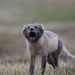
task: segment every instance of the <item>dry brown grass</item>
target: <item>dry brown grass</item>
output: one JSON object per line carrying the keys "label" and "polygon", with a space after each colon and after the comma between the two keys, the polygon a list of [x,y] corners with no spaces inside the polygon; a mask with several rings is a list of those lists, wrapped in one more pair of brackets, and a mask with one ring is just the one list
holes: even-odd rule
{"label": "dry brown grass", "polygon": [[[29,63],[23,64],[25,63],[21,63],[9,64],[9,63],[5,65],[1,65],[0,63],[0,75],[29,75]],[[58,69],[57,74],[58,75],[75,75],[75,66],[74,68],[75,65],[73,64],[68,64],[70,65],[63,66]],[[52,66],[51,66],[47,64],[45,75],[54,75],[53,72],[54,72]],[[41,75],[41,72],[40,65],[38,62],[35,67],[35,75]]]}

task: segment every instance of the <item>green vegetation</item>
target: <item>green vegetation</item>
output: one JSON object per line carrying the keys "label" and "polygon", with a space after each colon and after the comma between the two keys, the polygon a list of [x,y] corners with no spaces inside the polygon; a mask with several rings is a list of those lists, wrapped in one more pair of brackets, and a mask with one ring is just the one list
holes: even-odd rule
{"label": "green vegetation", "polygon": [[[31,8],[28,8],[24,7],[26,8],[22,7],[24,8],[16,7],[19,9],[16,11],[13,10],[12,13],[8,12],[7,14],[6,12],[5,16],[9,14],[8,13],[10,14],[11,14],[11,16],[9,15],[9,17],[7,18],[3,18],[5,19],[0,18],[0,22],[2,25],[6,25],[11,26],[9,25],[13,26],[18,25],[22,25],[23,23],[23,25],[27,23],[36,23],[34,22],[38,23],[36,22],[42,22],[46,23],[52,21],[56,21],[60,22],[58,21],[64,22],[64,21],[68,22],[71,21],[75,21],[75,10],[73,9],[65,9],[53,8],[53,9],[48,7],[44,7],[40,6],[41,7],[35,6],[34,5],[35,8],[32,7],[34,6],[31,6]],[[8,10],[11,11],[11,9],[14,9],[16,8],[14,7],[15,8],[11,7],[12,8]],[[8,9],[7,7],[6,9]],[[10,18],[10,21],[9,19]]]}
{"label": "green vegetation", "polygon": [[3,0],[5,1],[0,1],[0,12],[1,10],[0,15],[0,25],[14,26],[17,25],[17,26],[22,25],[29,23],[37,23],[37,22],[41,23],[45,23],[53,21],[54,23],[54,21],[58,21],[59,23],[59,21],[64,22],[64,21],[68,22],[71,21],[75,21],[75,1],[72,0],[70,3],[64,0],[64,1],[57,0],[57,2],[55,1],[50,0],[50,1],[47,0],[46,2],[42,0],[41,1],[33,0],[33,2],[29,0],[21,1],[20,1],[17,3],[18,0],[12,0],[14,1],[7,0]]}
{"label": "green vegetation", "polygon": [[66,10],[62,9],[56,9],[58,10],[54,9],[50,10],[51,9],[46,9],[42,8],[44,9],[40,9],[38,13],[39,19],[40,17],[42,21],[48,21],[46,22],[51,21],[74,21],[75,19],[75,10],[70,10],[72,11],[65,9]]}

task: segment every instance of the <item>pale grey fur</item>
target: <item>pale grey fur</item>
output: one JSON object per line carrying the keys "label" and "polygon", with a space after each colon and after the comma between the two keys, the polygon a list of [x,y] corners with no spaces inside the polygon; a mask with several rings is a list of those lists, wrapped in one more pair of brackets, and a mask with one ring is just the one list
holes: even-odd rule
{"label": "pale grey fur", "polygon": [[[53,32],[49,31],[47,31],[45,30],[43,25],[41,24],[27,24],[29,25],[25,25],[23,28],[23,33],[26,39],[27,50],[29,51],[30,57],[30,75],[33,75],[34,73],[34,69],[35,59],[36,55],[37,55],[41,56],[42,60],[42,64],[41,67],[42,71],[41,74],[44,75],[45,68],[46,66],[46,62],[47,62],[53,66],[54,68],[57,67],[58,63],[59,58],[60,59],[66,62],[70,62],[68,61],[73,62],[75,62],[75,56],[71,55],[67,50],[64,45],[62,38],[58,35]],[[30,32],[30,28],[33,28],[35,35],[36,34],[35,38],[34,36],[35,39],[31,40],[30,39],[29,35],[25,35],[25,34],[29,34],[31,31]],[[36,32],[38,32],[37,28],[39,29],[39,34],[40,32],[39,36],[41,37],[38,37],[40,39],[36,40],[35,40],[37,37],[38,34],[35,33]],[[37,26],[37,27],[36,29],[35,26]],[[40,25],[41,27],[42,28],[39,27]],[[31,27],[28,29],[29,28],[26,27]],[[29,32],[27,31],[29,30]],[[42,30],[42,34],[41,32]]]}

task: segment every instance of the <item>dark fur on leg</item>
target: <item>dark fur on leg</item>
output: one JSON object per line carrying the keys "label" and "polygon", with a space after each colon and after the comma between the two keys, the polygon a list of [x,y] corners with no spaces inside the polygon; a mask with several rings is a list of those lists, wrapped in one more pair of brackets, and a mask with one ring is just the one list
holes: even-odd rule
{"label": "dark fur on leg", "polygon": [[34,71],[35,61],[35,56],[31,56],[30,63],[30,75],[34,75]]}
{"label": "dark fur on leg", "polygon": [[56,54],[57,53],[53,53],[48,55],[48,60],[47,60],[49,64],[51,64],[53,67],[54,71],[54,75],[57,75],[57,71],[58,63],[58,58]]}
{"label": "dark fur on leg", "polygon": [[41,75],[44,75],[45,70],[46,66],[47,57],[45,56],[43,56],[42,59],[42,63],[41,68],[42,70]]}
{"label": "dark fur on leg", "polygon": [[53,57],[54,52],[53,54],[48,54],[48,57],[47,62],[52,65],[54,69],[57,67],[58,63],[58,59],[56,55],[54,56]]}

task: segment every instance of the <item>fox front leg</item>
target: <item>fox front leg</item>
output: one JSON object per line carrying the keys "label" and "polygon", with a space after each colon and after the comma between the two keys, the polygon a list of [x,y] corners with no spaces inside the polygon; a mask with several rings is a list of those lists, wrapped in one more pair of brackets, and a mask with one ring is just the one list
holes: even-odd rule
{"label": "fox front leg", "polygon": [[46,66],[47,59],[46,56],[42,56],[42,62],[41,66],[42,72],[41,70],[41,75],[44,75]]}
{"label": "fox front leg", "polygon": [[30,61],[30,75],[34,75],[34,71],[35,63],[35,56],[31,56]]}

